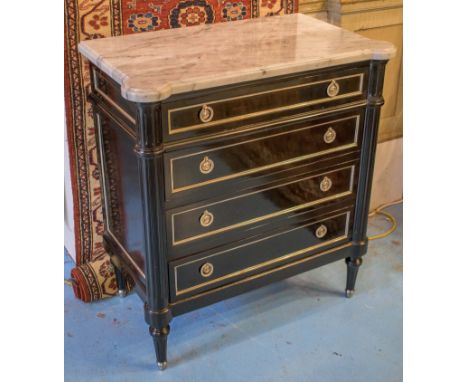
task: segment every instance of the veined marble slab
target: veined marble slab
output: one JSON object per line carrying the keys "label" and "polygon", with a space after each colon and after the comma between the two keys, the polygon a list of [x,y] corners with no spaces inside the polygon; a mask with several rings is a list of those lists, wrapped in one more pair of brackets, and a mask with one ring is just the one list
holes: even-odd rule
{"label": "veined marble slab", "polygon": [[79,51],[93,63],[120,84],[123,97],[133,102],[153,102],[162,100],[176,94],[247,81],[372,59],[379,60],[386,60],[394,56],[396,51],[394,46],[388,42],[372,40],[302,14],[291,14],[282,16],[266,17],[246,20],[151,32],[85,41],[79,43]]}

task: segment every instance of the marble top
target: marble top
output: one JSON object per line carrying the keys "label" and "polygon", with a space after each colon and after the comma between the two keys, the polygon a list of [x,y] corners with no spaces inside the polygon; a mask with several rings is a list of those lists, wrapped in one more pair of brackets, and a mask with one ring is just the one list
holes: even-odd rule
{"label": "marble top", "polygon": [[79,51],[93,63],[121,85],[122,96],[130,101],[141,102],[153,102],[162,100],[176,94],[246,81],[253,80],[371,59],[386,60],[394,56],[395,48],[391,43],[369,39],[303,14],[293,14],[281,16],[267,17],[245,20],[166,30],[84,41],[79,44]]}

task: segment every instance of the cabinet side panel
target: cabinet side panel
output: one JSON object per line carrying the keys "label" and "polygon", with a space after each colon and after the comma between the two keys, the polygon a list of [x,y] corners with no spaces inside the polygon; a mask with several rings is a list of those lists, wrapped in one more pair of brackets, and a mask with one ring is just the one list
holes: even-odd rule
{"label": "cabinet side panel", "polygon": [[143,218],[137,159],[133,150],[134,146],[134,141],[127,133],[109,119],[101,116],[103,156],[104,176],[104,204],[106,229],[127,253],[130,261],[140,270],[140,276],[144,276],[145,263],[143,249],[144,241],[143,232]]}

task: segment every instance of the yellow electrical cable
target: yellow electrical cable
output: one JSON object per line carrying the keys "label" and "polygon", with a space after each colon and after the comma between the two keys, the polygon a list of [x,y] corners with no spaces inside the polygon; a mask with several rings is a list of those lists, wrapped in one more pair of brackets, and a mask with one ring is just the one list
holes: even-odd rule
{"label": "yellow electrical cable", "polygon": [[391,228],[384,232],[383,233],[368,237],[369,241],[383,238],[388,236],[395,231],[398,225],[397,221],[390,213],[382,211],[382,209],[384,209],[390,206],[402,203],[404,199],[399,199],[399,200],[381,205],[371,212],[370,212],[368,216],[370,217],[378,214],[381,215],[385,216],[392,224]]}

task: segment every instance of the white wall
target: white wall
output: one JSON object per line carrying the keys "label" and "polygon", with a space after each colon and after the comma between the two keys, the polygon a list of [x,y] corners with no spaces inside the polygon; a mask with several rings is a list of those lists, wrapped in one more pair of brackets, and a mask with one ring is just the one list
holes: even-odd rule
{"label": "white wall", "polygon": [[394,201],[403,197],[403,138],[391,140],[378,144],[377,149],[372,191],[370,208],[371,210],[382,204]]}

